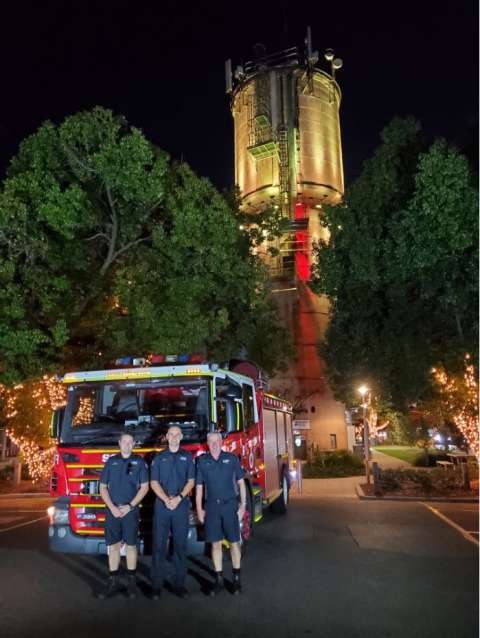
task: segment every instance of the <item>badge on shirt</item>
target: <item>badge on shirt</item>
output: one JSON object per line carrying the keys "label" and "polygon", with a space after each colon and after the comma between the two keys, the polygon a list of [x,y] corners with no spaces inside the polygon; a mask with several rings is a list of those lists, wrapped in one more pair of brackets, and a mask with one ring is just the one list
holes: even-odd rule
{"label": "badge on shirt", "polygon": [[223,462],[224,463],[228,463],[231,461],[228,459],[223,459],[222,463]]}

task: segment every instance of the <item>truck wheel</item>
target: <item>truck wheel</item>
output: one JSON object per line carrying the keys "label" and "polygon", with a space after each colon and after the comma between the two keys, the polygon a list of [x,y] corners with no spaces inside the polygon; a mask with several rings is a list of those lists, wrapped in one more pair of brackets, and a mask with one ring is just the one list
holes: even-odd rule
{"label": "truck wheel", "polygon": [[288,503],[289,497],[289,484],[287,475],[284,470],[282,473],[281,485],[280,486],[282,491],[278,498],[271,504],[271,509],[274,513],[279,514],[285,514],[287,510]]}

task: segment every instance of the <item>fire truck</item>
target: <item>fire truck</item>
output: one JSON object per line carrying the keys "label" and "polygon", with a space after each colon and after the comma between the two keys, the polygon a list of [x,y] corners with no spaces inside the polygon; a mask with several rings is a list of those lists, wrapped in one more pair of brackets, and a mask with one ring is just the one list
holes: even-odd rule
{"label": "fire truck", "polygon": [[[104,536],[105,506],[99,494],[99,476],[107,459],[119,451],[117,443],[121,433],[127,431],[135,437],[135,452],[150,462],[154,455],[166,447],[165,431],[172,425],[179,426],[183,434],[182,446],[197,457],[207,451],[206,438],[209,431],[222,432],[224,450],[237,455],[245,472],[247,491],[247,509],[241,524],[242,543],[248,541],[255,523],[261,520],[266,506],[279,514],[287,510],[290,485],[290,461],[292,457],[292,409],[289,403],[266,392],[264,379],[259,368],[251,362],[235,360],[223,365],[205,362],[200,355],[152,355],[148,359],[125,357],[117,360],[111,369],[68,373],[62,379],[66,392],[66,405],[52,413],[51,434],[57,442],[49,493],[56,499],[49,510],[49,545],[51,550],[60,552],[98,554],[107,552]],[[150,554],[154,495],[151,490],[140,507],[139,550]],[[197,519],[192,494],[188,536],[189,554],[202,554],[205,549],[203,530]]]}

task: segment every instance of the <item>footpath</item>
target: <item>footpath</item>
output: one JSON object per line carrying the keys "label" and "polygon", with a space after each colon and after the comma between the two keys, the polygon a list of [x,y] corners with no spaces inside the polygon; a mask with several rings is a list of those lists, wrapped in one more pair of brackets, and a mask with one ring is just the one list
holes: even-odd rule
{"label": "footpath", "polygon": [[[296,483],[292,486],[291,499],[313,498],[331,498],[335,499],[350,498],[365,500],[425,501],[454,502],[473,503],[478,502],[477,498],[466,496],[449,497],[407,496],[398,495],[374,496],[372,488],[367,486],[365,474],[357,476],[342,478],[303,479],[301,492],[300,494]],[[412,468],[411,464],[403,460],[395,458],[375,450],[371,450],[371,462],[377,462],[381,469],[391,469]]]}
{"label": "footpath", "polygon": [[377,462],[381,469],[393,469],[408,468],[413,466],[405,461],[391,456],[378,451],[374,449],[371,449],[371,462]]}

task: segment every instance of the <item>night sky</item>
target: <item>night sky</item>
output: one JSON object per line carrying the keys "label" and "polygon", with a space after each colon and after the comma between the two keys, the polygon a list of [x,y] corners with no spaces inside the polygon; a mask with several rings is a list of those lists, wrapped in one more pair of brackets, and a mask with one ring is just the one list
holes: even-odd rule
{"label": "night sky", "polygon": [[378,143],[380,129],[395,115],[416,115],[429,137],[444,136],[462,148],[475,146],[478,134],[478,29],[477,3],[471,0],[442,3],[424,0],[396,2],[262,2],[154,2],[111,0],[13,2],[0,11],[1,86],[0,111],[0,170],[2,174],[21,140],[47,119],[60,123],[65,116],[100,104],[126,116],[128,121],[142,129],[148,138],[173,156],[188,161],[199,174],[209,177],[220,189],[233,185],[233,129],[228,99],[224,91],[224,60],[231,57],[234,65],[252,58],[252,45],[261,41],[270,52],[302,43],[308,25],[312,26],[313,44],[321,53],[330,46],[345,63],[337,77],[343,93],[341,116],[346,183],[358,174],[363,161]]}

